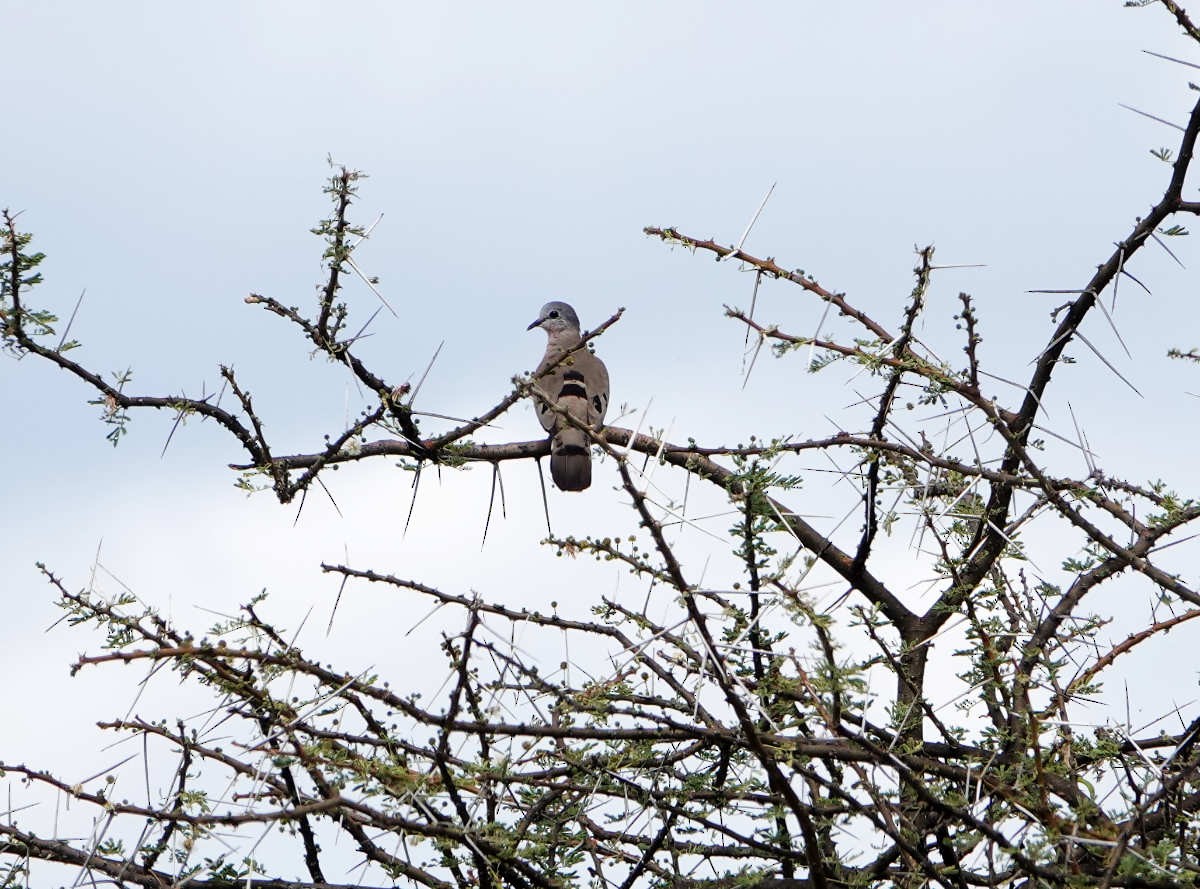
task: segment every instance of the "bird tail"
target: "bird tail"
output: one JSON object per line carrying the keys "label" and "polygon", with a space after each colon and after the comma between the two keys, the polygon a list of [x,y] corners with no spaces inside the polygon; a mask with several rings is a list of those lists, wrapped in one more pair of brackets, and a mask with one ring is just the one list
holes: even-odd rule
{"label": "bird tail", "polygon": [[587,436],[581,429],[569,428],[560,431],[551,438],[551,448],[550,467],[553,480],[560,489],[566,491],[580,491],[589,487],[591,482],[591,455]]}

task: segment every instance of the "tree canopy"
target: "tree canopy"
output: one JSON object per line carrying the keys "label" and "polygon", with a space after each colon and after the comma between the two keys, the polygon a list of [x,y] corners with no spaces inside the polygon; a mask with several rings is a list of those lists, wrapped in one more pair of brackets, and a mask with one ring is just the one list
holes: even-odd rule
{"label": "tree canopy", "polygon": [[[1123,466],[1101,464],[1055,391],[1064,373],[1085,374],[1120,400],[1139,395],[1099,344],[1122,344],[1116,299],[1152,300],[1133,263],[1173,262],[1188,217],[1200,211],[1190,174],[1200,121],[1198,100],[1173,147],[1155,150],[1164,164],[1161,193],[1075,277],[1045,329],[1028,329],[1020,342],[984,343],[990,318],[971,293],[959,293],[952,313],[930,305],[932,283],[947,272],[930,245],[917,249],[910,291],[883,316],[848,291],[733,240],[650,225],[646,237],[716,261],[710,274],[748,273],[745,304],[722,312],[747,338],[747,377],[772,355],[794,380],[773,411],[720,445],[616,420],[599,430],[578,422],[614,487],[572,496],[541,488],[548,527],[546,553],[618,565],[638,584],[639,598],[586,589],[587,614],[517,607],[505,589],[459,590],[372,564],[321,563],[346,594],[374,584],[454,615],[455,626],[426,657],[449,677],[432,697],[408,687],[405,678],[357,672],[309,656],[261,597],[211,627],[190,626],[127,595],[105,596],[42,567],[67,621],[92,633],[73,670],[133,663],[160,666],[209,693],[217,719],[127,715],[102,727],[172,753],[174,769],[140,801],[114,791],[109,776],[68,776],[0,759],[12,802],[0,829],[0,882],[37,884],[36,862],[55,862],[88,881],[126,886],[261,887],[340,885],[329,862],[353,849],[360,885],[822,889],[855,886],[1177,886],[1200,876],[1200,717],[1178,713],[1144,733],[1112,709],[1097,717],[1105,687],[1130,682],[1124,663],[1191,629],[1200,609],[1194,560],[1199,501],[1158,476],[1152,428],[1128,430],[1143,455]],[[272,435],[249,385],[228,365],[210,395],[139,392],[131,376],[107,374],[76,361],[70,323],[41,301],[44,257],[14,211],[4,211],[0,322],[7,353],[59,367],[84,385],[116,445],[146,412],[216,425],[237,449],[237,484],[293,505],[328,494],[333,470],[381,460],[413,476],[415,504],[430,473],[485,470],[493,476],[485,528],[505,506],[504,468],[548,455],[547,440],[480,441],[480,432],[540,390],[527,373],[467,419],[416,406],[422,381],[393,381],[358,349],[373,317],[343,296],[369,223],[354,216],[363,174],[337,166],[326,185],[331,211],[317,226],[325,274],[310,307],[255,292],[246,311],[266,311],[362,393],[357,414],[306,452],[288,452]],[[611,536],[575,536],[550,518],[557,496],[615,497],[627,509],[627,525]],[[19,813],[23,797],[55,790],[96,816],[91,836],[47,835]],[[838,432],[811,438],[793,434],[808,386],[844,391],[849,404]],[[615,304],[609,318],[593,319],[580,347],[597,349],[638,314]],[[759,286],[787,286],[806,315],[763,316]],[[1162,351],[1194,362],[1194,324],[1163,329]],[[1031,360],[1023,379],[999,378],[988,360],[1010,349]],[[565,640],[571,656],[550,669],[537,651],[546,639]],[[1175,23],[1200,42],[1200,33],[1182,8],[1162,0]],[[723,528],[699,521],[696,503],[718,505]],[[1127,604],[1115,615],[1096,603],[1113,587]],[[286,840],[267,859],[254,852],[265,835]],[[680,349],[680,368],[706,358]]]}

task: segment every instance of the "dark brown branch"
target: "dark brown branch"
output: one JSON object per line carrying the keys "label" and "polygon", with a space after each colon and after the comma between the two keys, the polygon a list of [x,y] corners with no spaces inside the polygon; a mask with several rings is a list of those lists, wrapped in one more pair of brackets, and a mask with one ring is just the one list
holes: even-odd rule
{"label": "dark brown branch", "polygon": [[329,261],[329,277],[321,294],[316,330],[324,347],[328,350],[332,345],[329,323],[335,300],[340,287],[340,275],[342,266],[349,254],[346,239],[348,224],[348,209],[355,192],[354,183],[359,176],[343,166],[337,175],[331,178],[328,192],[335,196],[334,229],[330,236]]}
{"label": "dark brown branch", "polygon": [[695,238],[681,233],[673,228],[651,227],[643,228],[644,233],[670,243],[678,243],[693,250],[700,249],[715,253],[719,259],[731,256],[754,267],[773,278],[788,280],[835,306],[842,315],[852,318],[885,342],[890,342],[894,336],[864,313],[850,305],[843,295],[827,290],[812,279],[800,273],[785,269],[777,265],[773,258],[761,259],[740,250],[718,244],[714,241]]}
{"label": "dark brown branch", "polygon": [[[1181,198],[1184,181],[1191,163],[1196,140],[1200,132],[1200,99],[1191,111],[1172,170],[1172,176],[1161,199],[1146,216],[1138,221],[1131,232],[1096,271],[1060,321],[1038,359],[1027,388],[1027,393],[1016,416],[1008,425],[1014,435],[1001,466],[1002,471],[1011,473],[1028,457],[1024,452],[1052,374],[1063,352],[1101,294],[1165,219],[1182,208]],[[1008,543],[998,529],[1005,525],[1013,494],[1010,486],[994,486],[985,513],[986,521],[980,524],[973,556],[963,570],[964,582],[972,587],[983,579]]]}
{"label": "dark brown branch", "polygon": [[[898,388],[907,369],[905,360],[912,338],[912,329],[923,308],[931,274],[932,246],[928,246],[920,252],[920,264],[914,271],[917,278],[901,327],[900,335],[891,342],[890,351],[897,364],[893,367],[879,399],[879,403],[869,434],[870,439],[883,439]],[[861,574],[867,562],[878,527],[878,490],[880,461],[877,455],[868,455],[863,497],[864,505],[864,523],[860,542],[855,552],[851,570],[853,577]]]}

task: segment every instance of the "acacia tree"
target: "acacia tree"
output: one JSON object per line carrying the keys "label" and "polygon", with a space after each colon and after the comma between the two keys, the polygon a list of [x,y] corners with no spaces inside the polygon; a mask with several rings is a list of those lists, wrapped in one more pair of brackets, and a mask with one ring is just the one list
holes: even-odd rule
{"label": "acacia tree", "polygon": [[[162,663],[209,689],[242,743],[222,746],[183,720],[118,719],[102,726],[176,752],[175,778],[147,805],[113,798],[103,784],[0,761],[20,793],[52,787],[95,809],[98,829],[91,838],[44,837],[13,816],[0,825],[3,885],[27,884],[34,859],[71,866],[85,879],[131,886],[325,886],[331,844],[342,833],[369,865],[363,882],[447,886],[761,887],[1087,885],[1145,887],[1196,883],[1200,874],[1200,720],[1138,738],[1114,716],[1107,728],[1081,731],[1082,711],[1130,651],[1158,646],[1168,631],[1200,615],[1200,591],[1178,569],[1200,506],[1159,482],[1132,480],[1093,463],[1082,477],[1039,440],[1039,423],[1070,345],[1092,346],[1084,329],[1107,322],[1103,302],[1144,247],[1185,231],[1176,218],[1200,212],[1184,195],[1200,125],[1200,101],[1185,124],[1161,197],[1068,296],[1012,401],[986,394],[980,319],[969,294],[959,296],[960,359],[940,360],[917,334],[935,267],[932,247],[919,251],[914,286],[893,320],[874,318],[829,284],[741,249],[661,227],[645,233],[800,288],[821,315],[815,335],[787,331],[740,308],[725,313],[802,373],[857,365],[875,387],[846,431],[818,440],[752,436],[737,448],[682,444],[615,426],[586,432],[618,475],[633,534],[602,539],[549,536],[549,548],[619,562],[652,589],[654,610],[601,596],[589,621],[511,608],[500,590],[471,595],[349,564],[322,564],[330,575],[397,588],[460,612],[461,630],[445,638],[440,654],[455,678],[435,701],[311,660],[275,627],[260,600],[246,603],[239,618],[201,632],[167,620],[129,596],[107,599],[42,570],[72,622],[103,631],[99,652],[79,657],[75,669],[113,663]],[[244,452],[239,479],[288,503],[307,494],[339,463],[397,459],[409,468],[491,466],[546,456],[546,440],[482,444],[470,436],[540,388],[529,376],[472,421],[423,430],[406,387],[393,385],[356,355],[357,328],[341,290],[361,228],[350,216],[360,174],[341,168],[327,184],[333,212],[320,226],[327,274],[311,314],[258,294],[246,301],[277,315],[371,394],[360,415],[308,453],[278,454],[241,379],[222,366],[226,398],[136,394],[75,362],[55,315],[30,301],[43,258],[5,212],[0,320],[9,352],[54,363],[89,386],[116,438],[146,408],[215,421]],[[728,538],[741,574],[725,588],[706,587],[686,567],[668,527],[684,510],[645,484],[648,461],[675,467],[678,482],[712,488],[734,511]],[[818,453],[844,468],[835,491],[854,520],[821,524],[801,514],[805,460]],[[1111,642],[1091,605],[1097,591],[1117,583],[1156,606],[1128,636]],[[546,673],[511,641],[517,628],[575,638],[584,671]],[[295,843],[296,859],[264,866],[216,837],[244,825],[272,826]],[[934,578],[932,597],[914,604],[886,542],[907,540]],[[1060,570],[1028,571],[1026,540],[1063,527]],[[937,678],[955,673],[969,697],[952,719],[934,700]],[[820,607],[812,590],[832,582],[843,595]],[[1200,32],[1174,3],[1162,2],[1197,42]],[[581,349],[622,318],[619,311],[589,334]],[[783,409],[762,424],[787,423]]]}

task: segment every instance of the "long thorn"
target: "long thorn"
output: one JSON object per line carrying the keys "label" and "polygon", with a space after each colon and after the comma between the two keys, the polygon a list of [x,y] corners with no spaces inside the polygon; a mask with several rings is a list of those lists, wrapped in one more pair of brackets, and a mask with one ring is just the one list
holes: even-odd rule
{"label": "long thorn", "polygon": [[1148,50],[1143,50],[1143,52],[1152,56],[1177,63],[1186,66],[1200,69],[1200,64],[1195,63],[1180,59],[1160,53]]}
{"label": "long thorn", "polygon": [[394,316],[398,318],[398,314],[378,289],[370,278],[364,273],[353,259],[347,255],[345,261],[350,267],[375,295],[380,301]]}
{"label": "long thorn", "polygon": [[425,370],[408,399],[407,405],[411,407],[414,402],[417,395],[445,344],[445,339],[439,343]]}
{"label": "long thorn", "polygon": [[548,535],[553,537],[553,533],[550,521],[549,513],[547,489],[542,468],[541,460],[539,458],[536,462],[538,470],[540,484]]}
{"label": "long thorn", "polygon": [[55,351],[60,351],[65,343],[72,325],[86,293],[86,288],[84,288],[79,296],[58,344]]}
{"label": "long thorn", "polygon": [[[748,317],[753,320],[759,288],[762,277],[761,270],[756,273],[751,302]],[[743,373],[745,370],[745,356],[748,344],[751,327],[747,324],[745,328],[743,347],[743,361],[742,365]]]}
{"label": "long thorn", "polygon": [[733,254],[739,252],[742,248],[752,229],[777,185],[773,182],[733,250]]}
{"label": "long thorn", "polygon": [[1108,309],[1104,306],[1102,299],[1097,296],[1095,303],[1101,310],[1122,347],[1128,357],[1132,359],[1132,355],[1117,327],[1114,320],[1110,314]]}
{"label": "long thorn", "polygon": [[423,463],[418,462],[412,485],[412,497],[402,536],[406,535],[414,511],[418,493]]}
{"label": "long thorn", "polygon": [[1152,232],[1151,236],[1167,253],[1181,268],[1187,268],[1179,258],[1156,233]]}
{"label": "long thorn", "polygon": [[1160,123],[1170,126],[1182,132],[1186,128],[1172,122],[1132,107],[1123,103],[1116,103],[1121,107]]}
{"label": "long thorn", "polygon": [[493,471],[491,487],[489,498],[489,504],[486,516],[481,543],[481,551],[486,544],[486,539],[494,506],[497,482],[497,477],[499,473],[499,462],[493,463]]}

